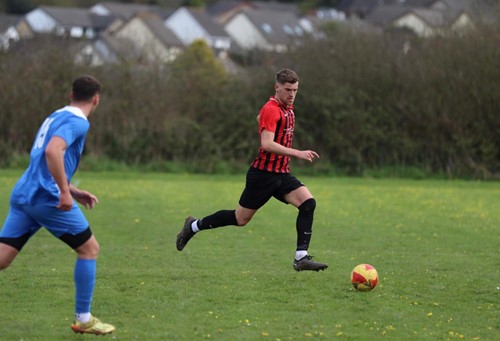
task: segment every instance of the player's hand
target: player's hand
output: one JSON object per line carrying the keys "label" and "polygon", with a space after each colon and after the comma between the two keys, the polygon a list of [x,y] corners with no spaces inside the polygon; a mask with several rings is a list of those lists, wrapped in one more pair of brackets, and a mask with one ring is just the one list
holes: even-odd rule
{"label": "player's hand", "polygon": [[70,210],[73,204],[72,196],[71,196],[70,192],[60,192],[59,203],[57,207],[57,208],[63,211],[67,211]]}
{"label": "player's hand", "polygon": [[73,197],[78,203],[82,204],[85,208],[90,209],[94,208],[97,203],[99,202],[97,197],[91,193],[86,191],[80,190],[78,190],[73,192]]}
{"label": "player's hand", "polygon": [[311,162],[316,158],[319,158],[319,155],[314,151],[310,150],[307,150],[303,151],[299,151],[298,155],[296,156],[300,159],[305,160]]}

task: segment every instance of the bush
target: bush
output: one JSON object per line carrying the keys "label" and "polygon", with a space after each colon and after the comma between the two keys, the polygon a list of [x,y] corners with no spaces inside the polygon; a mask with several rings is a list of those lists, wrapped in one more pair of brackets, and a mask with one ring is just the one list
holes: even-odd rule
{"label": "bush", "polygon": [[[496,178],[500,172],[500,77],[497,48],[500,44],[499,27],[480,27],[466,34],[422,39],[403,31],[392,31],[382,35],[356,33],[337,27],[325,28],[326,39],[308,41],[298,48],[291,48],[288,54],[253,53],[253,57],[239,56],[245,63],[238,74],[227,74],[204,42],[196,42],[172,65],[137,66],[125,64],[91,68],[74,65],[68,53],[68,41],[43,38],[18,44],[8,53],[0,54],[0,99],[3,109],[0,118],[0,166],[5,167],[15,163],[14,158],[29,151],[36,130],[47,114],[66,104],[72,79],[80,73],[92,73],[104,83],[101,106],[90,118],[91,125],[85,151],[86,167],[105,170],[125,166],[171,171],[218,172],[228,173],[245,170],[256,154],[259,146],[256,117],[261,107],[273,93],[274,73],[285,66],[297,70],[301,79],[299,93],[295,105],[297,119],[294,147],[319,151],[320,162],[309,168],[311,173],[324,174],[338,173],[355,176],[396,172],[412,177],[444,174],[449,177]],[[295,163],[300,170],[304,165],[300,162]]]}

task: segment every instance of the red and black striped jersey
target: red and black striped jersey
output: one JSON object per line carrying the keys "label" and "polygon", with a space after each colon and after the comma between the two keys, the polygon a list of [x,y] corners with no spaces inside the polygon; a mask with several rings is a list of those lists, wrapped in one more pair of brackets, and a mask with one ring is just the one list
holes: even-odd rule
{"label": "red and black striped jersey", "polygon": [[[285,106],[279,103],[277,99],[271,97],[269,101],[261,108],[259,119],[259,135],[261,135],[263,130],[274,132],[274,142],[291,149],[295,123],[295,115],[293,111],[293,106]],[[267,152],[260,147],[258,155],[252,163],[251,167],[261,170],[277,173],[290,173],[289,167],[290,157]]]}

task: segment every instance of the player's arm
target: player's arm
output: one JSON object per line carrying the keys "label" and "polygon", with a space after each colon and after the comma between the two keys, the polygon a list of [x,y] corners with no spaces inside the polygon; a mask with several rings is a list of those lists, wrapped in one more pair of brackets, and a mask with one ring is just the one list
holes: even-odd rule
{"label": "player's arm", "polygon": [[291,148],[286,147],[279,144],[274,141],[275,134],[274,133],[264,129],[261,134],[261,146],[266,152],[286,156],[295,157],[299,159],[306,160],[312,162],[314,158],[319,158],[319,155],[315,151],[309,150],[299,150]]}
{"label": "player's arm", "polygon": [[98,198],[96,196],[89,192],[82,190],[78,189],[77,187],[72,184],[69,184],[70,192],[73,198],[78,202],[83,205],[88,209],[92,209],[98,202]]}
{"label": "player's arm", "polygon": [[67,180],[64,165],[64,152],[67,146],[65,140],[55,135],[48,143],[45,149],[45,156],[48,169],[55,181],[60,191],[59,203],[57,208],[66,211],[71,209],[73,203],[70,191],[70,186]]}

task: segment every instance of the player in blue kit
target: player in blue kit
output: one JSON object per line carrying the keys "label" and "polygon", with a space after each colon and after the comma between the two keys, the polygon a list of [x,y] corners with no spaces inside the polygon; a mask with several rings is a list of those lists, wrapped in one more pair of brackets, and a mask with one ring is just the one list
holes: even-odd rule
{"label": "player in blue kit", "polygon": [[89,127],[88,117],[99,105],[101,90],[100,82],[92,76],[84,75],[75,79],[72,85],[69,105],[52,113],[43,123],[39,129],[31,149],[29,166],[14,187],[10,200],[10,209],[0,233],[0,270],[7,268],[12,262],[30,238],[43,226],[53,235],[63,241],[78,254],[74,270],[75,294],[75,322],[70,326],[75,333],[106,334],[113,332],[116,327],[102,322],[91,315],[91,305],[96,275],[96,261],[100,246],[92,233],[85,217],[74,200],[91,210],[98,202],[97,197],[90,193],[79,189],[71,184],[71,179],[77,169]]}

